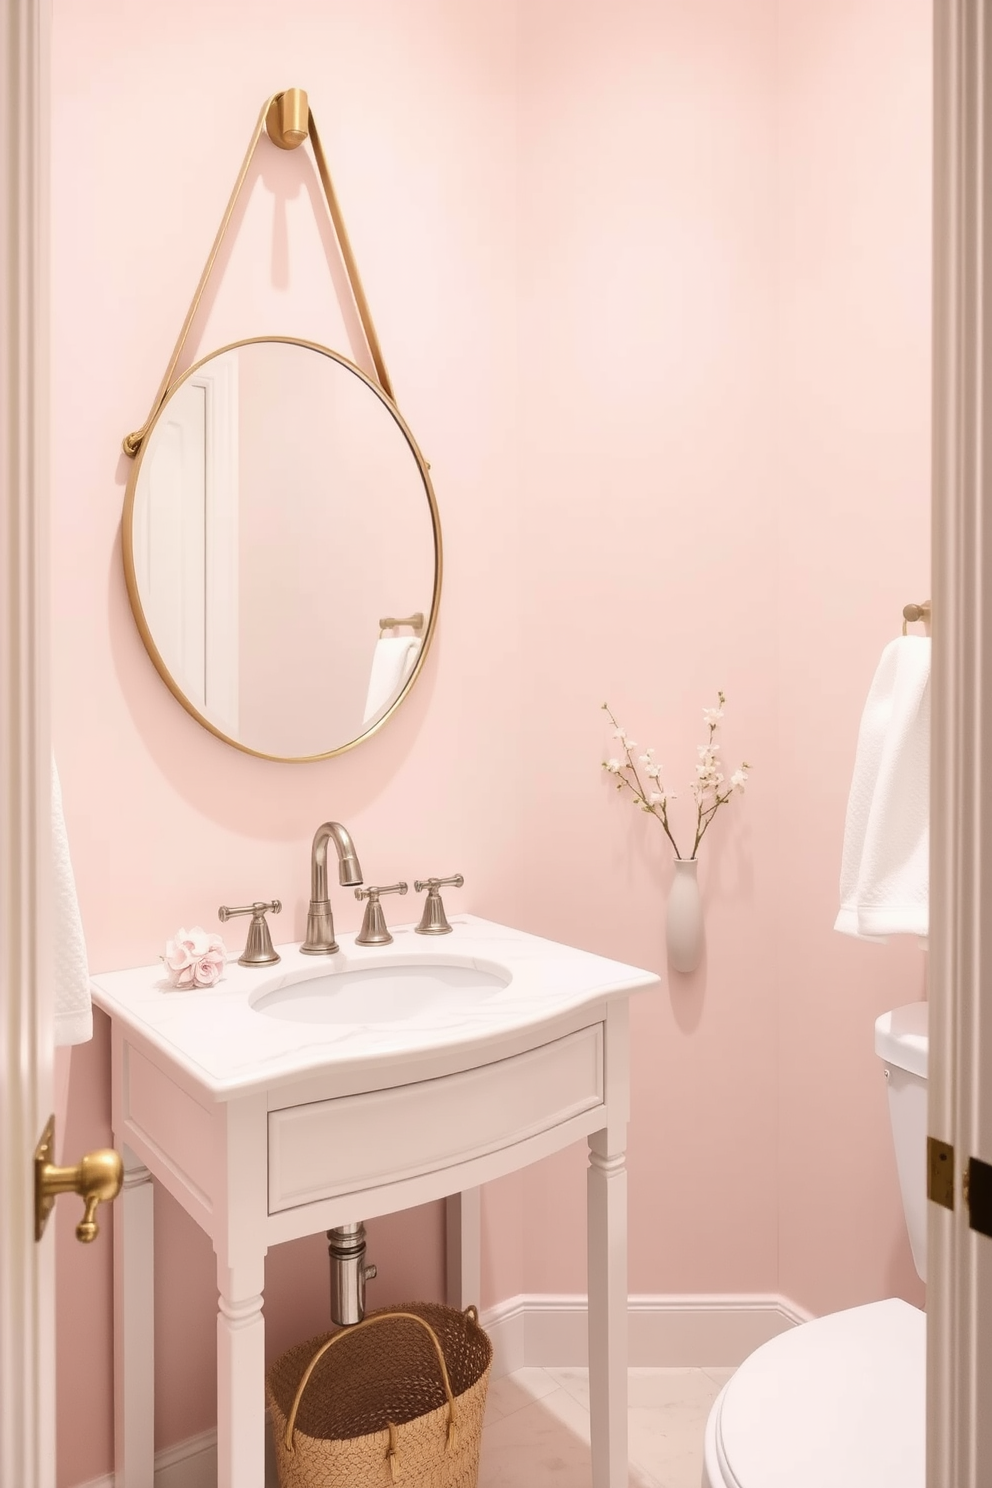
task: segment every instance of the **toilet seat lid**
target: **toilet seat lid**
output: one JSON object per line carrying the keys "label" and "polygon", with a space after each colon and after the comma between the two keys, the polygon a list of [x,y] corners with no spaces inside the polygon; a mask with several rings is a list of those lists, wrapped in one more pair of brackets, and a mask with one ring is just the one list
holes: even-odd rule
{"label": "toilet seat lid", "polygon": [[823,1317],[779,1335],[752,1354],[733,1376],[722,1394],[716,1425],[716,1452],[727,1488],[917,1488],[925,1486],[926,1342],[924,1313],[901,1300],[891,1299]]}

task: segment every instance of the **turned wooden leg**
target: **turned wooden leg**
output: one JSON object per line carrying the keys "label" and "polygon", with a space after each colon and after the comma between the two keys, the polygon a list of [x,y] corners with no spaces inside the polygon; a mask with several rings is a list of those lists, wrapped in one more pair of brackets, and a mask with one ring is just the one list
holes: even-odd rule
{"label": "turned wooden leg", "polygon": [[588,1295],[589,1373],[593,1488],[628,1488],[627,1408],[628,1329],[627,1264],[627,1177],[624,1152],[609,1152],[606,1129],[589,1137],[590,1155],[588,1177]]}
{"label": "turned wooden leg", "polygon": [[446,1201],[446,1297],[448,1305],[463,1310],[471,1304],[480,1307],[481,1277],[481,1191],[478,1187],[449,1196]]}
{"label": "turned wooden leg", "polygon": [[219,1296],[217,1330],[218,1435],[218,1488],[264,1488],[265,1464],[264,1336],[263,1305],[264,1265],[260,1255],[257,1267],[240,1267],[232,1271],[218,1263]]}
{"label": "turned wooden leg", "polygon": [[120,1488],[153,1488],[154,1472],[154,1248],[153,1225],[154,1191],[149,1171],[125,1145],[123,1149],[124,1174],[123,1189],[113,1209],[114,1289],[115,1477]]}

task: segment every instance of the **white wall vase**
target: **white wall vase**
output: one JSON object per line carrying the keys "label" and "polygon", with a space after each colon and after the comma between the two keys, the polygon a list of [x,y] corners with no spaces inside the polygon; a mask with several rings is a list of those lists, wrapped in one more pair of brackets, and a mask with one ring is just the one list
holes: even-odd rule
{"label": "white wall vase", "polygon": [[675,872],[667,903],[666,932],[668,957],[671,967],[681,973],[687,974],[696,970],[702,957],[704,938],[704,928],[701,896],[697,877],[698,859],[684,860],[676,858],[674,864]]}

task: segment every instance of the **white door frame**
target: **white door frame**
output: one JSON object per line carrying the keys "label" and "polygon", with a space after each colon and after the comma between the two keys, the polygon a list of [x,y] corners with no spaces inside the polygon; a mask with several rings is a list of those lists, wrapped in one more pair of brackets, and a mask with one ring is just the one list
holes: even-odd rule
{"label": "white door frame", "polygon": [[992,1240],[971,1230],[962,1181],[970,1157],[992,1162],[992,1088],[980,1076],[992,1074],[992,812],[992,545],[992,503],[983,503],[992,475],[992,63],[992,6],[988,0],[935,0],[933,472],[933,698],[929,1134],[954,1147],[954,1210],[929,1203],[927,1488],[985,1488],[992,1468]]}
{"label": "white door frame", "polygon": [[53,1106],[51,978],[47,968],[51,799],[49,727],[48,520],[48,263],[49,15],[46,0],[4,0],[0,10],[0,574],[0,1196],[0,1483],[31,1488],[53,1488],[55,1480],[54,1345],[54,1225],[39,1245],[34,1238],[32,1153]]}

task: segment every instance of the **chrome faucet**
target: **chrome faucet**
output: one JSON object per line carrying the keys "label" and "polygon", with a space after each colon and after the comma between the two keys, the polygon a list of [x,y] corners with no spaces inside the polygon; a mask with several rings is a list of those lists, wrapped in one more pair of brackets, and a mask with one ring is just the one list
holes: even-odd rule
{"label": "chrome faucet", "polygon": [[335,938],[332,912],[327,889],[327,843],[333,839],[339,863],[339,880],[342,886],[360,885],[364,878],[349,832],[338,822],[326,822],[318,828],[313,840],[311,862],[311,895],[307,921],[306,937],[300,948],[302,953],[317,955],[335,953],[339,948]]}

